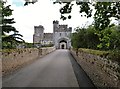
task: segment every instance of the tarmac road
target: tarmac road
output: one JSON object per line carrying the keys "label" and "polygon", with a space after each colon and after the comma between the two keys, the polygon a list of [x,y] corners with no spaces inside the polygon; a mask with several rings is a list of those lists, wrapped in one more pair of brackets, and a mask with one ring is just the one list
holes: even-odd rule
{"label": "tarmac road", "polygon": [[61,50],[57,50],[45,56],[44,57],[37,60],[31,64],[21,69],[17,72],[12,75],[9,76],[5,78],[3,78],[3,87],[79,87],[79,85],[75,74],[73,69],[72,64],[70,60],[70,58],[74,58],[70,54],[69,50],[65,50],[59,49]]}

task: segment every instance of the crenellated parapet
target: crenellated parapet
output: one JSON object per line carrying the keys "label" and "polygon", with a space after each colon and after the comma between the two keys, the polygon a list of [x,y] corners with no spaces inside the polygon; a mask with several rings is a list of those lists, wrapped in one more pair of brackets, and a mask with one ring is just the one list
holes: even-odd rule
{"label": "crenellated parapet", "polygon": [[59,21],[55,20],[53,22],[53,32],[72,32],[72,27],[68,27],[68,25],[60,24],[59,25]]}
{"label": "crenellated parapet", "polygon": [[44,33],[44,27],[41,25],[37,26],[34,26],[34,34],[37,35]]}
{"label": "crenellated parapet", "polygon": [[43,28],[43,29],[45,28],[41,25],[37,26],[34,26],[34,28]]}
{"label": "crenellated parapet", "polygon": [[59,24],[59,21],[58,20],[54,20],[53,23],[54,24]]}

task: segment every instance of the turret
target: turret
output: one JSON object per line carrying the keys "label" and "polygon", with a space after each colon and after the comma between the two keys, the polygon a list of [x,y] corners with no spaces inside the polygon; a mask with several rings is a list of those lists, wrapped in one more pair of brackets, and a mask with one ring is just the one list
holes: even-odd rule
{"label": "turret", "polygon": [[55,32],[59,27],[59,21],[56,20],[56,22],[54,19],[53,24],[53,32]]}
{"label": "turret", "polygon": [[40,34],[44,33],[44,27],[41,25],[37,26],[34,26],[34,34],[37,34],[35,35]]}
{"label": "turret", "polygon": [[59,21],[58,20],[54,20],[53,23],[54,24],[59,24]]}
{"label": "turret", "polygon": [[34,31],[33,42],[36,43],[40,43],[44,36],[44,27],[41,25],[37,26],[34,26]]}

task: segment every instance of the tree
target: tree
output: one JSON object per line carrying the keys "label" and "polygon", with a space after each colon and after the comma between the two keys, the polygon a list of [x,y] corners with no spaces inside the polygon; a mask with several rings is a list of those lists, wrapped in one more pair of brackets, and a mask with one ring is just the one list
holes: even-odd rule
{"label": "tree", "polygon": [[[112,17],[116,18],[116,20],[120,19],[120,1],[116,2],[115,1],[111,2],[93,2],[95,1],[90,2],[90,0],[84,0],[82,1],[76,0],[76,4],[71,3],[75,0],[68,0],[70,1],[64,0],[56,0],[52,3],[54,4],[58,3],[65,6],[61,7],[59,11],[60,11],[62,21],[63,20],[70,19],[73,17],[70,15],[72,11],[73,5],[76,5],[80,7],[80,8],[79,12],[82,13],[83,13],[83,12],[87,14],[85,15],[87,18],[91,17],[93,13],[92,14],[93,8],[92,10],[91,6],[95,8],[95,14],[93,15],[94,17],[94,24],[96,29],[101,30],[105,29],[107,27],[111,26],[110,23],[110,18]],[[27,0],[27,6],[29,3],[33,3],[38,2],[35,0],[35,1],[33,0],[30,2],[30,0]],[[88,2],[83,2],[86,1]],[[67,13],[67,17],[66,15]]]}
{"label": "tree", "polygon": [[97,34],[95,34],[96,32],[96,30],[94,26],[90,25],[86,30],[86,35],[85,36],[87,47],[88,48],[93,49],[97,49],[97,45],[98,45],[100,41],[99,42],[99,38]]}
{"label": "tree", "polygon": [[110,18],[113,17],[117,20],[120,19],[120,1],[118,2],[97,2],[95,5],[96,13],[95,11],[94,20],[95,21],[94,24],[96,29],[100,30],[100,31],[105,29],[106,27],[110,27],[113,25],[110,25]]}
{"label": "tree", "polygon": [[31,0],[33,1],[28,0],[24,0],[26,1],[24,5],[25,6],[29,4],[33,4],[37,2],[37,0]]}
{"label": "tree", "polygon": [[96,32],[95,28],[92,26],[87,27],[89,28],[76,28],[76,32],[74,34],[73,32],[72,39],[72,46],[75,48],[86,48],[97,49],[97,45],[99,44],[99,41],[100,43],[98,35],[95,34]]}
{"label": "tree", "polygon": [[[21,38],[23,36],[20,34],[18,34],[18,32],[15,27],[12,26],[13,23],[15,23],[14,18],[7,18],[12,15],[12,11],[14,11],[10,9],[10,5],[6,6],[5,5],[6,2],[0,1],[1,6],[0,4],[1,8],[0,6],[1,9],[0,9],[2,13],[2,24],[1,22],[0,26],[2,29],[1,28],[2,32],[1,30],[2,34],[2,48],[15,48],[18,43],[21,43],[25,41]],[[8,34],[11,32],[13,32],[13,34]]]}
{"label": "tree", "polygon": [[76,32],[74,34],[73,32],[72,39],[72,46],[75,48],[87,48],[92,49],[107,50],[113,50],[117,49],[118,51],[120,48],[120,44],[119,46],[120,42],[120,31],[119,29],[118,31],[116,26],[110,27],[107,28],[101,31],[96,30],[93,26],[89,26],[89,27],[85,29],[81,28],[76,28]]}

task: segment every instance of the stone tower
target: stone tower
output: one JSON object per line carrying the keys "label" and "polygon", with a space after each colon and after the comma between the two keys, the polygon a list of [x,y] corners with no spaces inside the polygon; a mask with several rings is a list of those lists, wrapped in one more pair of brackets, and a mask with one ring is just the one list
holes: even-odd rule
{"label": "stone tower", "polygon": [[58,30],[59,26],[59,21],[56,20],[56,22],[54,19],[53,24],[53,33]]}
{"label": "stone tower", "polygon": [[70,36],[72,31],[72,29],[70,26],[68,29],[68,25],[59,25],[59,21],[53,21],[53,34],[54,46],[59,49],[59,48],[62,49],[67,49],[71,48],[71,40]]}
{"label": "stone tower", "polygon": [[34,32],[33,39],[34,45],[35,43],[37,47],[40,46],[41,42],[42,44],[42,40],[44,36],[44,27],[41,25],[37,26],[34,26]]}

